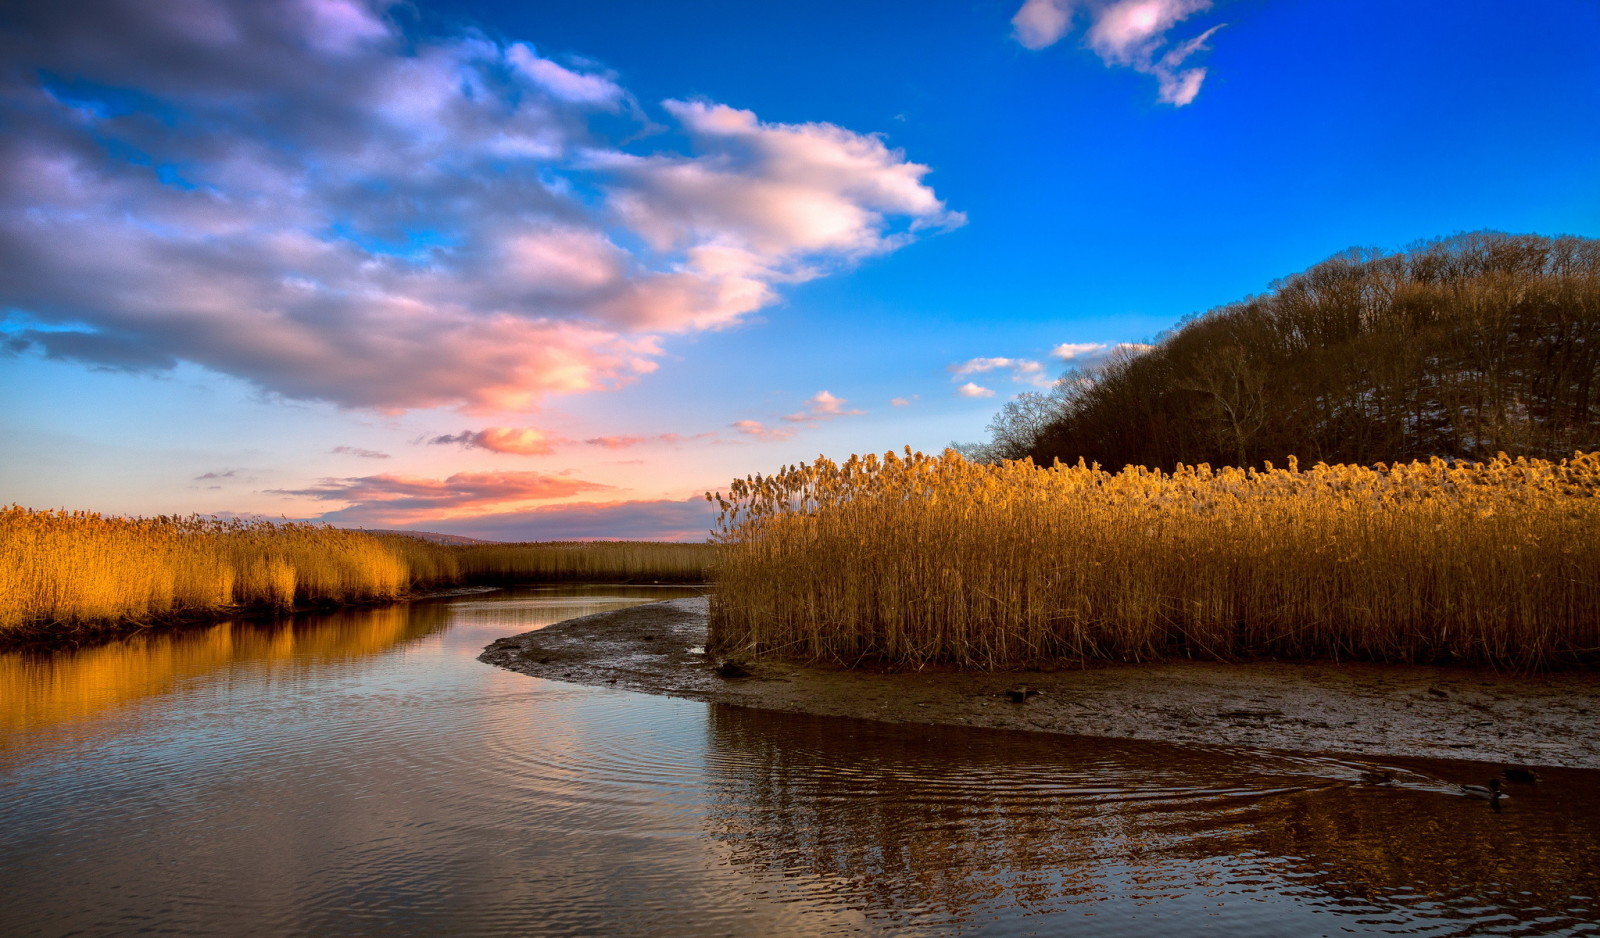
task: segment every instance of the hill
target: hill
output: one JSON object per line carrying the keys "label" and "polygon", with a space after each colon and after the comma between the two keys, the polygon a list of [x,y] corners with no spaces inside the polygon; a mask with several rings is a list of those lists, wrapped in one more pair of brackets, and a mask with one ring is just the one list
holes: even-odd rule
{"label": "hill", "polygon": [[1093,370],[1067,373],[1050,395],[1028,395],[1007,405],[991,425],[993,443],[975,448],[979,458],[1083,459],[1107,466],[1244,465],[1296,455],[1303,461],[1365,464],[1432,457],[1484,460],[1499,452],[1556,459],[1600,446],[1600,240],[1480,232],[1424,242],[1398,254],[1352,249],[1273,284],[1270,292],[1216,309],[1190,320],[1142,353],[1121,357]]}

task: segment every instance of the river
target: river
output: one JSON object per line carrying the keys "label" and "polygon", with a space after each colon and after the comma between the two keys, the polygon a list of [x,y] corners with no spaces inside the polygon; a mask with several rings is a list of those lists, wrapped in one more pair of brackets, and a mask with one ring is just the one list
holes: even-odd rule
{"label": "river", "polygon": [[1600,935],[1600,772],[1548,770],[1538,785],[1514,785],[1500,812],[1455,793],[1455,781],[1483,781],[1499,767],[1423,760],[1372,760],[794,716],[548,681],[498,670],[474,660],[489,641],[576,616],[699,591],[676,587],[582,585],[520,588],[399,605],[130,636],[88,648],[0,656],[0,936],[228,935],[1210,935]]}

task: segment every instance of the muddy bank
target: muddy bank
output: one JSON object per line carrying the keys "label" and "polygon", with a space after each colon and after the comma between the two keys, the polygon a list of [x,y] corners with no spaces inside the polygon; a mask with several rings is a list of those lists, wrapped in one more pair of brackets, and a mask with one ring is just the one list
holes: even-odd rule
{"label": "muddy bank", "polygon": [[[580,618],[495,642],[479,657],[482,661],[539,677],[774,710],[911,723],[948,724],[1042,732],[1384,756],[1421,756],[1493,761],[1521,765],[1600,769],[1600,676],[1590,673],[1511,675],[1483,669],[1347,664],[1173,662],[1044,672],[973,673],[925,672],[883,674],[769,661],[749,663],[749,677],[721,678],[701,650],[705,642],[707,601],[704,597],[661,602]],[[1033,692],[1017,704],[1007,692],[1024,687]]]}

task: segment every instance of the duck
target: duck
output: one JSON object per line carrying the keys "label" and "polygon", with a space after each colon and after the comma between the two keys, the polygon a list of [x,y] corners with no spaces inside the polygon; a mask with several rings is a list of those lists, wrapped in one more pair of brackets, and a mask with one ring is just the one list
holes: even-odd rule
{"label": "duck", "polygon": [[1459,786],[1460,792],[1466,797],[1490,801],[1492,805],[1497,806],[1500,801],[1508,797],[1501,790],[1501,783],[1499,778],[1491,778],[1487,787],[1479,785],[1467,784]]}
{"label": "duck", "polygon": [[1504,777],[1509,781],[1524,784],[1535,784],[1540,780],[1540,776],[1534,770],[1522,767],[1506,767],[1503,772]]}

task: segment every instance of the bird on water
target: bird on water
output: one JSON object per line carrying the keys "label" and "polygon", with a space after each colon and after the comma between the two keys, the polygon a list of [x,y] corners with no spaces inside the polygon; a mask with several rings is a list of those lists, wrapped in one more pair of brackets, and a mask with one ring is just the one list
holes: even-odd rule
{"label": "bird on water", "polygon": [[1507,797],[1501,790],[1501,784],[1499,778],[1491,778],[1487,787],[1479,785],[1468,784],[1459,786],[1461,793],[1466,797],[1489,801],[1492,807],[1498,810],[1500,802]]}

